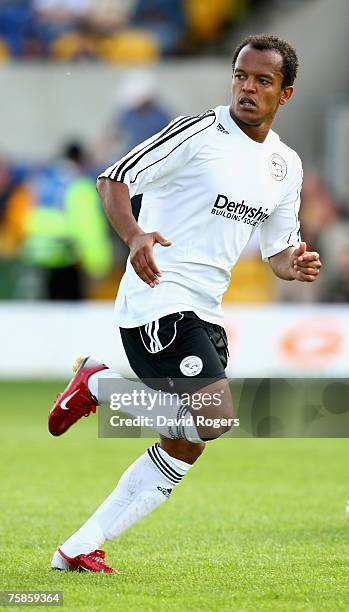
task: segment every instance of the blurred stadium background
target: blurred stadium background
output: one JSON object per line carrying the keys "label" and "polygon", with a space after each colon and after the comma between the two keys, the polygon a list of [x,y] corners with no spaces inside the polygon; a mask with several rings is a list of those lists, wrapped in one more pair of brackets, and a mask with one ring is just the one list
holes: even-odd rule
{"label": "blurred stadium background", "polygon": [[[324,264],[321,280],[313,285],[279,282],[260,259],[258,240],[249,244],[235,271],[224,302],[231,357],[228,371],[234,376],[347,376],[349,352],[349,188],[349,73],[347,69],[349,3],[345,0],[0,0],[0,71],[2,87],[0,123],[0,310],[2,345],[6,347],[0,357],[0,379],[67,376],[76,353],[91,353],[125,371],[129,371],[112,319],[112,305],[128,252],[106,223],[93,186],[98,171],[159,129],[173,116],[193,114],[230,101],[231,59],[233,48],[248,33],[273,32],[295,44],[301,60],[295,96],[287,109],[280,111],[275,130],[302,156],[305,172],[301,216],[303,237],[309,248],[319,250]],[[135,215],[141,202],[135,200]]]}

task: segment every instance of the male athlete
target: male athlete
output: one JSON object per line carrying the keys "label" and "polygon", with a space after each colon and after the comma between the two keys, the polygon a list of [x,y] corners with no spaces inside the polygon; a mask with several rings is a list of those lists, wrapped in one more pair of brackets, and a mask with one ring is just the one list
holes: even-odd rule
{"label": "male athlete", "polygon": [[[138,390],[147,389],[147,380],[159,378],[162,392],[170,389],[182,391],[189,381],[191,396],[212,398],[197,412],[179,399],[166,409],[167,423],[154,421],[154,428],[160,435],[160,443],[153,445],[126,470],[115,489],[83,526],[57,549],[52,560],[52,568],[110,573],[114,571],[106,562],[101,547],[105,541],[115,538],[166,500],[204,450],[205,441],[215,439],[230,429],[233,423],[232,403],[225,374],[227,359],[227,339],[223,328],[222,295],[228,287],[231,270],[255,230],[259,228],[262,257],[280,279],[312,282],[317,278],[321,265],[318,253],[308,252],[300,237],[298,215],[302,182],[302,167],[298,155],[281,141],[271,127],[278,108],[286,105],[291,98],[298,65],[296,53],[290,45],[275,36],[247,37],[235,51],[233,61],[232,103],[193,117],[178,117],[163,130],[134,149],[100,176],[97,187],[110,223],[131,250],[116,302],[116,316],[129,362],[141,382],[135,384]],[[120,375],[92,358],[84,358],[67,388],[57,399],[49,417],[49,431],[59,436],[81,417],[96,411],[96,406],[110,400],[102,382],[120,381]],[[134,194],[144,194],[138,224],[132,215],[130,199]],[[133,417],[148,411],[138,405],[122,409]],[[154,418],[163,411],[159,400],[152,412]],[[218,426],[212,425],[212,418],[217,418]]]}

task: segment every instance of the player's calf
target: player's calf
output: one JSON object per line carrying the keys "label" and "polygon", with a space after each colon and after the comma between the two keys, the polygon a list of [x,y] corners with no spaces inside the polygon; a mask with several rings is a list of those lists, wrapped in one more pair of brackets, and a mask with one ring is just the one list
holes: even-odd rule
{"label": "player's calf", "polygon": [[161,436],[161,440],[160,444],[161,448],[167,452],[171,456],[175,458],[185,462],[191,465],[200,457],[203,452],[205,448],[205,443],[203,442],[194,443],[186,440],[177,439],[175,440],[171,439]]}

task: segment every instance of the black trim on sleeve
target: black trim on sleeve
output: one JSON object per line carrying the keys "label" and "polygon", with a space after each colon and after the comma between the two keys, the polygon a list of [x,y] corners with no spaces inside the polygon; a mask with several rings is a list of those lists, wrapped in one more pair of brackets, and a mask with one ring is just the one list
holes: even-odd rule
{"label": "black trim on sleeve", "polygon": [[[146,142],[148,143],[139,149],[140,144],[136,147],[136,151],[133,150],[128,153],[126,157],[112,165],[108,178],[116,180],[112,175],[117,171],[119,166],[121,166],[131,160],[138,153],[144,150],[148,146],[152,143]],[[164,136],[173,129],[179,125],[191,119],[191,117],[182,116],[174,120],[160,132],[158,136],[157,135],[155,139],[155,135],[151,138],[153,138],[152,142],[155,142]]]}
{"label": "black trim on sleeve", "polygon": [[302,183],[301,185],[297,191],[297,198],[294,203],[294,208],[295,220],[296,224],[294,229],[290,232],[287,242],[289,244],[291,241],[292,234],[297,231],[297,237],[300,237],[300,224],[298,215],[296,212],[296,205],[299,199],[300,199],[300,195],[302,187]]}
{"label": "black trim on sleeve", "polygon": [[[162,145],[176,136],[186,131],[193,126],[199,123],[208,117],[213,117],[215,121],[216,116],[214,111],[208,111],[204,114],[199,116],[180,119],[154,141],[148,144],[142,149],[135,152],[121,163],[118,167],[114,168],[109,177],[120,182],[124,182],[126,173],[139,163],[142,158],[150,152]],[[179,146],[189,138],[185,138],[181,143],[166,155],[163,159],[169,155]],[[209,125],[202,129],[204,129],[212,125],[214,121]],[[190,137],[199,132],[194,132]],[[162,160],[157,160],[155,163]],[[144,167],[140,172],[144,170]]]}

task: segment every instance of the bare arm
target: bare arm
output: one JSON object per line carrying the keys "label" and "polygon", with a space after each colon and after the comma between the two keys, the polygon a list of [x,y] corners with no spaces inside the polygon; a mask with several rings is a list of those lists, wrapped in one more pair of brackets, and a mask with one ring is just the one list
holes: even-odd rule
{"label": "bare arm", "polygon": [[130,197],[128,188],[126,184],[118,182],[106,178],[102,178],[97,181],[97,190],[102,202],[104,210],[112,226],[123,241],[129,246],[132,240],[135,236],[144,234],[133,216]]}
{"label": "bare arm", "polygon": [[298,280],[304,282],[312,282],[316,280],[321,268],[321,263],[319,255],[317,252],[308,252],[306,249],[306,243],[302,242],[298,248],[291,247],[269,258],[269,263],[275,275],[284,280]]}
{"label": "bare arm", "polygon": [[161,273],[157,265],[153,255],[153,246],[157,243],[163,246],[170,246],[171,242],[167,240],[158,232],[145,233],[138,224],[133,216],[130,197],[128,188],[125,184],[105,178],[102,178],[97,181],[97,190],[101,199],[105,212],[112,226],[120,237],[130,249],[130,261],[136,272],[141,279],[152,288],[159,283],[159,277]]}

